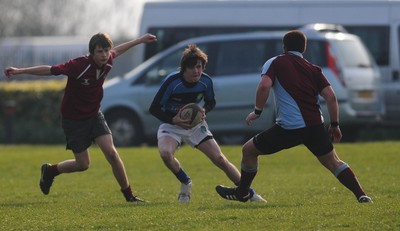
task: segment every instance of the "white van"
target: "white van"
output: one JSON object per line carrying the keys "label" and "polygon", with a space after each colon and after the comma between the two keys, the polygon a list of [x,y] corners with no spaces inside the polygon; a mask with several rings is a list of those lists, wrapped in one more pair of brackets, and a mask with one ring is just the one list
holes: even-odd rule
{"label": "white van", "polygon": [[[213,78],[217,104],[215,109],[207,115],[207,121],[215,137],[222,143],[240,143],[250,136],[274,124],[274,115],[273,94],[269,100],[261,118],[250,127],[245,124],[245,116],[254,108],[255,90],[260,78],[261,67],[267,59],[282,53],[282,38],[285,32],[261,32],[219,35],[214,35],[190,39],[179,43],[157,54],[121,78],[114,78],[105,83],[102,110],[112,131],[116,145],[138,145],[144,142],[150,142],[155,140],[159,122],[149,113],[148,109],[158,89],[163,78],[168,74],[177,70],[182,52],[188,44],[196,44],[208,54],[209,62],[205,71]],[[350,131],[354,131],[362,125],[376,122],[382,112],[381,96],[379,91],[380,81],[379,69],[358,37],[351,34],[334,32],[322,33],[315,30],[305,30],[308,40],[307,51],[304,58],[320,66],[332,85],[336,92],[340,108],[340,122],[343,129],[352,128],[346,135],[350,137]],[[323,114],[327,115],[326,107],[322,106]]]}
{"label": "white van", "polygon": [[158,36],[158,42],[137,47],[134,60],[137,65],[163,50],[185,39],[212,34],[233,33],[256,31],[286,30],[300,27],[305,24],[316,23],[326,23],[343,25],[349,33],[358,35],[369,50],[380,68],[385,94],[385,101],[386,111],[385,122],[396,122],[400,124],[400,17],[400,1],[384,0],[308,0],[250,1],[242,0],[228,1],[206,0],[165,0],[161,1],[153,1],[145,3],[141,19],[140,34],[149,32]]}

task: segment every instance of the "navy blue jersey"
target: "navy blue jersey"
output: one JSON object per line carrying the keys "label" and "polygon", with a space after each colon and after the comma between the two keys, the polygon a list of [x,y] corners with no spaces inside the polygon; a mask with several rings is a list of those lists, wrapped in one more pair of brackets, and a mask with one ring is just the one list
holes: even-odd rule
{"label": "navy blue jersey", "polygon": [[199,81],[195,83],[187,83],[180,72],[174,72],[165,78],[151,105],[149,110],[151,114],[158,118],[161,122],[172,123],[172,119],[183,106],[189,103],[199,103],[204,100],[203,108],[208,112],[214,108],[216,103],[212,79],[207,74],[203,73],[202,74]]}

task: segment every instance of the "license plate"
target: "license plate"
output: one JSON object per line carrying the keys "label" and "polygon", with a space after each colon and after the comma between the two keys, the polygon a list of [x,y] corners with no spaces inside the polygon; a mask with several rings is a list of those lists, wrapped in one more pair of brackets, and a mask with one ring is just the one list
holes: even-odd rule
{"label": "license plate", "polygon": [[374,98],[374,91],[368,90],[361,90],[363,91],[358,91],[357,94],[359,98],[367,99],[371,99]]}

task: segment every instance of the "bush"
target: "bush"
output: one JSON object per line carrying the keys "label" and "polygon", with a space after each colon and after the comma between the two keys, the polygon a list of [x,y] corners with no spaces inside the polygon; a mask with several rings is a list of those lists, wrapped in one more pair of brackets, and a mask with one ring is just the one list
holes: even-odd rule
{"label": "bush", "polygon": [[39,143],[54,144],[64,143],[65,138],[61,126],[61,116],[59,110],[65,84],[65,80],[57,80],[43,81],[37,80],[35,81],[17,81],[2,83],[0,85],[0,107],[1,111],[0,122],[0,143],[24,143],[37,144]]}

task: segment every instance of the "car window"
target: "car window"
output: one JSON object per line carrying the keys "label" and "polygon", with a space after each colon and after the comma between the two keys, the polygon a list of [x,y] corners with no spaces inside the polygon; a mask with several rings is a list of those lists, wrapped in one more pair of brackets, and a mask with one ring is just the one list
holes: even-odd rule
{"label": "car window", "polygon": [[161,81],[163,79],[170,73],[175,71],[178,70],[181,51],[176,51],[161,59],[147,70],[141,78],[145,83],[151,85],[155,84],[159,84]]}
{"label": "car window", "polygon": [[276,31],[280,30],[284,31],[292,29],[301,25],[299,24],[295,24],[291,25],[274,25],[252,26],[239,26],[231,27],[212,25],[181,27],[159,26],[161,27],[149,27],[147,32],[156,35],[158,39],[158,43],[150,43],[144,44],[145,48],[144,60],[148,59],[157,53],[162,51],[175,44],[180,41],[182,41],[185,39],[207,35],[220,34],[226,34],[247,32],[262,31]]}
{"label": "car window", "polygon": [[250,40],[246,41],[236,41],[220,43],[218,50],[215,67],[214,74],[215,76],[224,75],[235,75],[239,74],[259,72],[262,65],[265,60],[265,56],[266,44],[263,40]]}
{"label": "car window", "polygon": [[338,50],[341,60],[343,60],[344,66],[349,67],[371,67],[372,65],[370,57],[367,51],[358,40],[339,40],[341,41],[337,41]]}
{"label": "car window", "polygon": [[[178,70],[179,70],[181,56],[184,49],[184,48],[175,51],[162,58],[156,63],[149,68],[135,83],[136,84],[141,84],[145,83],[149,85],[157,85],[169,74]],[[205,44],[201,44],[197,46],[207,53],[207,47]]]}
{"label": "car window", "polygon": [[305,59],[314,64],[321,67],[325,67],[327,66],[327,62],[326,45],[327,47],[326,41],[324,42],[325,41],[308,40],[307,43],[306,51],[303,55]]}

